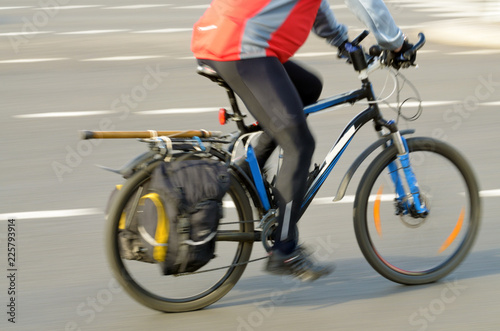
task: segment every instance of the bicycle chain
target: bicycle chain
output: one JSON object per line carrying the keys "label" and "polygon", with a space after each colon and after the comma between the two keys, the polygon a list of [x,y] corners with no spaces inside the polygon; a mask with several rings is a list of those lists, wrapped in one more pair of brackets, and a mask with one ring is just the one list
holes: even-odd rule
{"label": "bicycle chain", "polygon": [[177,277],[203,273],[220,270],[227,268],[240,266],[243,265],[265,259],[268,257],[266,256],[264,257],[258,258],[251,260],[245,261],[247,262],[236,263],[226,266],[199,271],[192,272],[186,273],[181,273],[173,275],[173,276]]}
{"label": "bicycle chain", "polygon": [[259,220],[250,220],[246,221],[242,221],[232,222],[227,222],[219,223],[219,226],[222,225],[239,224],[242,223],[256,223],[261,221]]}
{"label": "bicycle chain", "polygon": [[[173,275],[174,277],[184,276],[203,273],[220,270],[228,268],[235,267],[248,264],[249,263],[258,261],[268,258],[266,256],[240,263],[236,263],[229,265],[205,270],[186,273],[181,273]],[[219,226],[224,225],[232,224],[249,223],[253,223],[260,222],[259,228],[264,225],[269,225],[266,223],[274,223],[267,219],[276,220],[272,217],[275,211],[272,211],[264,216],[262,220],[252,220],[233,222],[228,222],[220,223]]]}
{"label": "bicycle chain", "polygon": [[[202,273],[225,269],[226,268],[235,267],[243,265],[265,259],[268,257],[266,256],[240,263],[235,263],[230,265],[199,271],[192,272],[188,273],[182,273],[176,274],[173,276],[184,276]],[[219,225],[235,224],[244,223],[248,223],[253,222],[251,223],[257,222],[261,222],[261,220],[251,220],[249,221],[230,222],[224,223],[220,223]],[[268,222],[271,223],[273,222]]]}

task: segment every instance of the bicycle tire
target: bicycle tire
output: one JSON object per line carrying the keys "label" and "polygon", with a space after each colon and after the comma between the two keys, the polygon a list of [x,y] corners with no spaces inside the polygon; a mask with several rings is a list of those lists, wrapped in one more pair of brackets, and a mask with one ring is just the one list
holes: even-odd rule
{"label": "bicycle tire", "polygon": [[[237,247],[232,264],[218,281],[199,293],[185,297],[170,298],[153,292],[136,280],[133,274],[126,265],[129,261],[125,261],[120,257],[118,237],[118,227],[121,215],[127,203],[139,187],[145,183],[150,177],[152,170],[159,163],[154,163],[147,168],[136,173],[126,181],[110,208],[107,220],[106,239],[106,245],[107,257],[113,273],[119,283],[132,298],[141,304],[152,309],[164,312],[183,312],[197,310],[207,307],[220,299],[230,291],[237,282],[243,273],[252,251],[253,242],[245,241],[236,243]],[[252,210],[245,191],[232,173],[230,177],[231,182],[228,194],[233,200],[239,219],[239,231],[254,234],[254,227],[252,222],[240,222],[246,220],[251,220],[253,215]],[[175,276],[160,276],[167,279]],[[143,262],[132,261],[141,264],[147,264]]]}
{"label": "bicycle tire", "polygon": [[[411,138],[407,140],[410,156],[418,166],[426,167],[426,163],[433,164],[446,164],[445,176],[441,176],[439,169],[430,169],[428,178],[435,178],[443,184],[445,180],[450,182],[443,187],[434,182],[426,183],[425,190],[429,190],[424,197],[430,208],[429,216],[420,220],[414,220],[414,224],[406,224],[408,229],[404,228],[397,232],[400,237],[390,235],[386,236],[401,244],[397,246],[383,245],[384,238],[380,218],[381,198],[373,197],[376,187],[376,183],[382,182],[381,175],[388,164],[396,159],[397,153],[395,146],[388,147],[373,160],[364,174],[356,194],[354,205],[354,228],[358,244],[364,256],[371,266],[382,276],[394,282],[407,285],[414,285],[432,283],[444,277],[454,270],[464,259],[471,249],[478,232],[481,214],[481,207],[478,182],[468,162],[457,150],[448,144],[431,138]],[[427,250],[427,246],[432,246],[427,241],[433,240],[431,236],[436,236],[436,243],[441,242],[444,237],[439,237],[433,227],[444,227],[448,218],[443,210],[452,206],[441,202],[440,197],[436,194],[457,183],[449,181],[453,173],[462,178],[456,186],[464,188],[464,193],[450,195],[447,199],[460,199],[464,206],[452,232],[455,236],[449,235],[452,244],[451,248],[443,244],[434,257],[429,256],[429,263],[436,261],[432,266],[413,270],[396,265],[392,260],[397,261],[403,265],[409,265],[414,258],[415,264],[424,263],[425,258],[419,257],[417,252]],[[391,227],[398,228],[400,224],[392,222],[384,225],[391,232]],[[422,193],[423,190],[420,176],[427,180],[427,176],[421,176],[415,172]],[[414,233],[419,230],[428,231],[427,235],[421,236]],[[406,257],[397,255],[406,250],[412,252]],[[413,241],[423,244],[419,246],[410,246]],[[380,222],[376,225],[371,224],[371,218]],[[399,216],[403,224],[409,219]],[[367,210],[374,211],[373,218]],[[437,185],[430,189],[427,184]],[[440,221],[435,222],[437,213]],[[452,251],[448,256],[447,250]],[[386,200],[390,202],[390,195]],[[387,211],[387,217],[391,217]],[[394,209],[394,198],[392,201]]]}

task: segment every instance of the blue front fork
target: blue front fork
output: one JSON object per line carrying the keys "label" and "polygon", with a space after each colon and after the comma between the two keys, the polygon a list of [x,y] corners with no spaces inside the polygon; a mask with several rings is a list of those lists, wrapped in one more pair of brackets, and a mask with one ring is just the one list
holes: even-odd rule
{"label": "blue front fork", "polygon": [[[417,217],[425,217],[429,211],[420,194],[420,190],[414,173],[410,163],[408,146],[405,138],[400,135],[398,131],[397,133],[393,133],[393,142],[398,150],[397,160],[390,163],[388,166],[389,171],[396,190],[396,199],[402,208],[402,210],[397,211],[405,215],[410,214]],[[403,185],[400,174],[398,170],[397,161],[401,164],[402,169],[410,192],[407,194]],[[410,197],[413,199],[408,199]]]}

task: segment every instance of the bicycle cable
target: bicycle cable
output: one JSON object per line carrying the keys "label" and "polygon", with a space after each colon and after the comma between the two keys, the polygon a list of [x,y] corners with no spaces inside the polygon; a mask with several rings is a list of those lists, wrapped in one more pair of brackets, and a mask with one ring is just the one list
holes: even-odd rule
{"label": "bicycle cable", "polygon": [[[420,117],[423,111],[422,100],[419,93],[417,89],[411,81],[407,79],[402,73],[398,72],[397,75],[401,77],[403,84],[400,90],[397,97],[398,109],[397,111],[398,115],[397,122],[399,119],[400,116],[407,121],[414,121]],[[412,116],[405,116],[403,113],[403,105],[410,100],[415,100],[418,104],[416,113]],[[416,96],[407,98],[403,101],[399,102],[400,92],[403,88],[405,84],[408,84],[410,88]]]}
{"label": "bicycle cable", "polygon": [[[388,72],[382,89],[379,95],[382,95],[387,88],[389,77],[391,77],[394,85],[392,90],[386,97],[378,98],[374,101],[369,101],[359,102],[359,104],[364,104],[368,105],[377,103],[378,104],[384,104],[388,108],[394,111],[397,115],[396,124],[399,124],[399,119],[402,118],[407,121],[414,121],[420,117],[423,111],[422,100],[418,91],[414,85],[399,71],[397,71],[392,68],[387,68]],[[417,102],[417,109],[414,115],[408,116],[403,114],[403,106],[408,104],[408,103],[413,100]],[[401,101],[401,94],[406,84],[410,88],[414,95]],[[396,100],[395,104],[392,104],[387,101],[395,94],[396,96]]]}
{"label": "bicycle cable", "polygon": [[389,75],[393,80],[394,86],[392,90],[386,97],[382,98],[377,98],[377,100],[373,101],[362,101],[357,103],[360,104],[369,105],[384,102],[393,96],[393,95],[397,90],[398,82],[396,76],[396,75],[391,68],[388,69],[389,72],[386,77],[386,79],[384,83],[384,85],[380,93],[380,95],[382,95],[386,88],[388,84],[388,79]]}

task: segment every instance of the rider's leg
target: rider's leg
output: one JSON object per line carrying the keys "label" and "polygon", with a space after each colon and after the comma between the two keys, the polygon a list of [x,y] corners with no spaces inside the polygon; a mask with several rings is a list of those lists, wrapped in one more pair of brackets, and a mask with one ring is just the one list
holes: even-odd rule
{"label": "rider's leg", "polygon": [[[315,73],[294,61],[286,61],[283,65],[289,77],[296,89],[304,106],[306,106],[316,102],[319,98],[322,91],[323,85],[319,75],[315,74]],[[264,133],[259,138],[254,148],[257,159],[261,168],[262,168],[275,149],[277,145],[270,136]]]}
{"label": "rider's leg", "polygon": [[322,81],[320,78],[319,74],[314,73],[313,71],[305,67],[305,66],[294,61],[286,61],[283,65],[287,73],[298,92],[304,106],[307,106],[311,104],[316,102],[319,98],[322,91],[323,85]]}
{"label": "rider's leg", "polygon": [[289,253],[295,249],[296,243],[295,225],[298,219],[299,211],[306,187],[306,181],[314,148],[314,140],[307,125],[300,96],[283,65],[275,57],[267,57],[225,62],[205,61],[216,70],[242,100],[252,114],[271,138],[283,148],[283,162],[276,184],[279,212],[277,234],[275,248],[285,254]]}

